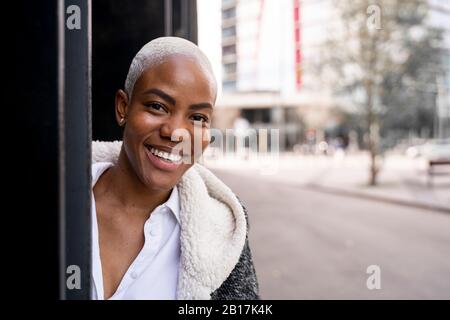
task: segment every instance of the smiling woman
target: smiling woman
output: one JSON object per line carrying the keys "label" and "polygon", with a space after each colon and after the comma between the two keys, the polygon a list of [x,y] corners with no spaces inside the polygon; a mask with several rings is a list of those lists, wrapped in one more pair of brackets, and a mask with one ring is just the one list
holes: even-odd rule
{"label": "smiling woman", "polygon": [[[209,144],[209,128],[217,93],[216,83],[209,61],[196,45],[184,39],[173,37],[162,37],[147,43],[137,54],[131,63],[124,89],[116,92],[115,109],[117,122],[123,129],[123,142],[97,142],[93,143],[92,234],[92,299],[258,299],[258,286],[248,241],[248,220],[246,210],[233,192],[207,169],[195,162]],[[200,153],[195,147],[196,132],[200,132]]]}

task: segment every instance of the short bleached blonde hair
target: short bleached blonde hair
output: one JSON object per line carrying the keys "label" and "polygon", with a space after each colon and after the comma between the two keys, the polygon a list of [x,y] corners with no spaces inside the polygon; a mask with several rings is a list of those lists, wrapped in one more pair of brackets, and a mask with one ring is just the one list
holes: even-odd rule
{"label": "short bleached blonde hair", "polygon": [[217,89],[217,85],[211,65],[208,59],[198,46],[192,42],[182,38],[176,37],[161,37],[153,40],[144,45],[138,52],[132,61],[129,69],[125,83],[125,91],[128,95],[130,99],[136,82],[143,72],[149,68],[160,64],[173,55],[182,55],[191,58],[197,62],[203,70],[207,76],[211,78],[210,80],[215,88]]}

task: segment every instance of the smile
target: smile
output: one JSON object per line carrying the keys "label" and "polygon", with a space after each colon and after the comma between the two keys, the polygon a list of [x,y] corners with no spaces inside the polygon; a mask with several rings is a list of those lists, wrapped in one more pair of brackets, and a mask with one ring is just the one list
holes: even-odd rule
{"label": "smile", "polygon": [[159,150],[153,147],[150,147],[149,145],[148,149],[152,154],[161,158],[167,161],[174,162],[180,162],[182,158],[180,155],[174,154]]}
{"label": "smile", "polygon": [[147,156],[151,163],[157,168],[166,171],[171,171],[175,170],[181,166],[182,162],[182,156],[171,152],[167,152],[172,148],[166,148],[167,151],[164,151],[150,145],[145,145],[146,149]]}

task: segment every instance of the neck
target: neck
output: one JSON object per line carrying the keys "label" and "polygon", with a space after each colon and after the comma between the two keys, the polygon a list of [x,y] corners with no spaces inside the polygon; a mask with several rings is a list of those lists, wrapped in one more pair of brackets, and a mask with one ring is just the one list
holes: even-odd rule
{"label": "neck", "polygon": [[108,192],[115,204],[115,205],[135,211],[141,211],[149,214],[159,205],[165,202],[170,197],[171,190],[158,190],[149,188],[139,179],[131,165],[122,147],[117,163],[106,172],[106,179],[102,193]]}

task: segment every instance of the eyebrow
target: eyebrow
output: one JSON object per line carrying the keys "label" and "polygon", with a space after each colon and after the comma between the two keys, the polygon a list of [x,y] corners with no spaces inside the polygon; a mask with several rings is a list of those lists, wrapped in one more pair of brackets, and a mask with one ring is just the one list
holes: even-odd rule
{"label": "eyebrow", "polygon": [[173,97],[161,90],[156,88],[152,88],[147,90],[142,94],[154,94],[165,100],[173,105],[176,105],[176,101]]}
{"label": "eyebrow", "polygon": [[[171,96],[163,91],[154,87],[143,92],[143,94],[154,94],[165,100],[171,104],[176,106],[176,99]],[[207,108],[212,109],[212,105],[209,103],[205,102],[203,103],[199,103],[193,104],[189,106],[189,109],[194,110],[204,109]]]}
{"label": "eyebrow", "polygon": [[205,108],[212,109],[212,105],[209,103],[199,103],[197,104],[193,104],[189,106],[189,109],[194,110],[207,109]]}

